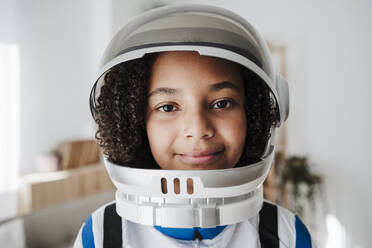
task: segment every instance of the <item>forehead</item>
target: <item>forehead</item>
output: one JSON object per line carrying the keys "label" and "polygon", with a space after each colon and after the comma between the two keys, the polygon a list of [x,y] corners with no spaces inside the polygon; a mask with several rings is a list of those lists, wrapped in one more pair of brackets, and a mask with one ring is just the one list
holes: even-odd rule
{"label": "forehead", "polygon": [[157,58],[152,68],[151,73],[149,89],[150,90],[156,87],[187,86],[191,84],[195,84],[199,86],[206,86],[218,82],[226,81],[234,83],[240,88],[242,87],[243,79],[239,67],[236,63],[223,59],[215,57],[199,55],[197,52],[189,51],[175,51],[173,52],[169,52],[161,53]]}

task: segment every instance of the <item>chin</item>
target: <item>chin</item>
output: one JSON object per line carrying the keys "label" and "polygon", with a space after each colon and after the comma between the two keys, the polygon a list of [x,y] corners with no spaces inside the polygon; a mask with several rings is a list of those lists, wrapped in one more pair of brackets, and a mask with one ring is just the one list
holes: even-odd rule
{"label": "chin", "polygon": [[184,170],[212,170],[225,169],[225,168],[219,165],[214,164],[210,165],[206,164],[193,164],[191,165],[190,164],[180,167]]}

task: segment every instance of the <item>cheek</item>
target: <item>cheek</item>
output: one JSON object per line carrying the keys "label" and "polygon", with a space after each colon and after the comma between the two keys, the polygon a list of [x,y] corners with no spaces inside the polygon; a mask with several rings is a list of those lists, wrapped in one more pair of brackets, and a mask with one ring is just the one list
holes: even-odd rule
{"label": "cheek", "polygon": [[171,149],[172,139],[172,131],[171,126],[169,122],[164,122],[155,120],[150,118],[146,123],[146,129],[150,147],[153,156],[156,161],[159,165],[162,169],[170,158],[166,155],[172,153]]}
{"label": "cheek", "polygon": [[237,161],[238,162],[239,159],[243,152],[244,147],[246,138],[246,122],[245,113],[243,114],[238,116],[234,118],[230,118],[229,120],[225,121],[223,125],[219,125],[220,127],[220,132],[222,133],[226,143],[229,149],[228,155],[230,159],[234,161],[233,167]]}
{"label": "cheek", "polygon": [[232,142],[233,142],[235,147],[240,147],[242,150],[244,145],[246,137],[246,121],[242,119],[243,120],[235,120],[232,124],[233,128],[231,128],[231,130]]}
{"label": "cheek", "polygon": [[166,122],[154,120],[150,119],[146,124],[146,130],[147,132],[150,145],[157,145],[164,146],[161,144],[165,144],[169,141],[169,137],[171,136],[172,131],[171,127],[170,122]]}

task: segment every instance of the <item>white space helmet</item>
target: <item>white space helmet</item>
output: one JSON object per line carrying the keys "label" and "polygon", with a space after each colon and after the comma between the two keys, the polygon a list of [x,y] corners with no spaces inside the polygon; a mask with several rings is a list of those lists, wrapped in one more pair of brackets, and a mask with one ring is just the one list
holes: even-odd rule
{"label": "white space helmet", "polygon": [[[123,218],[140,224],[167,227],[183,228],[198,227],[212,227],[231,224],[246,220],[254,216],[260,211],[263,201],[263,190],[262,185],[272,165],[274,153],[275,126],[270,131],[271,137],[267,143],[265,151],[259,162],[241,167],[217,170],[165,170],[133,168],[115,164],[105,158],[104,162],[110,176],[117,189],[116,196],[116,205],[118,214]],[[166,51],[196,51],[201,55],[213,56],[229,60],[242,65],[258,75],[270,89],[279,111],[276,129],[287,119],[289,110],[289,101],[288,84],[280,75],[275,73],[269,52],[265,42],[255,29],[243,18],[232,12],[222,8],[204,5],[187,4],[189,5],[172,5],[151,10],[133,19],[116,34],[106,49],[102,59],[96,81],[91,93],[90,104],[93,117],[103,80],[104,74],[118,64],[138,58],[142,58],[145,54]],[[192,185],[193,191],[188,191],[187,184]],[[174,186],[179,184],[179,190]]]}

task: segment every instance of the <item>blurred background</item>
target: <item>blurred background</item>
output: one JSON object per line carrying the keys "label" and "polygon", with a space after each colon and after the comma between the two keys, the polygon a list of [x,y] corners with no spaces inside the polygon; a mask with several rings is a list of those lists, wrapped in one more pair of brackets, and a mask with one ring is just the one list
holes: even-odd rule
{"label": "blurred background", "polygon": [[[181,3],[187,1],[124,0],[64,0],[0,0],[0,239],[0,244],[9,247],[70,247],[82,223],[95,208],[113,199],[113,187],[101,163],[98,149],[94,141],[95,126],[89,113],[88,98],[100,57],[111,38],[130,19],[144,11],[164,5]],[[300,215],[309,228],[318,247],[357,248],[371,247],[372,237],[369,232],[372,216],[368,213],[372,207],[371,186],[372,165],[370,161],[372,133],[370,127],[372,120],[371,80],[372,34],[372,2],[365,0],[315,0],[311,1],[275,0],[252,1],[246,0],[206,0],[189,2],[211,4],[233,10],[245,18],[262,33],[271,49],[277,69],[288,79],[291,99],[289,119],[277,137],[278,147],[275,166],[265,185],[265,194],[267,198],[290,209]]]}

